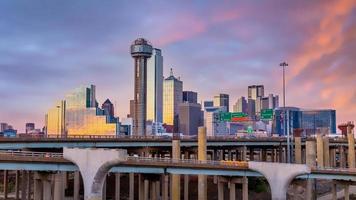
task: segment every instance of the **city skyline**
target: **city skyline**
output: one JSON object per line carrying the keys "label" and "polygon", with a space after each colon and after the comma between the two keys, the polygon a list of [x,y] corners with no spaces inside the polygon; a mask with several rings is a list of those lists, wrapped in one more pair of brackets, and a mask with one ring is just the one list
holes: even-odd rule
{"label": "city skyline", "polygon": [[[23,132],[26,122],[34,122],[38,128],[44,124],[44,113],[67,92],[79,85],[93,84],[98,87],[98,102],[103,103],[107,97],[115,104],[116,115],[123,117],[129,113],[129,100],[133,98],[133,62],[129,52],[129,45],[136,37],[144,37],[164,52],[164,76],[168,78],[169,70],[173,65],[175,74],[179,75],[184,83],[184,89],[198,92],[199,100],[212,100],[214,95],[220,93],[230,94],[230,106],[241,96],[247,97],[247,85],[263,84],[270,93],[282,95],[282,73],[279,62],[288,61],[286,105],[307,108],[332,108],[337,110],[337,122],[356,121],[356,70],[352,61],[356,47],[355,36],[356,14],[354,2],[344,0],[325,4],[321,1],[302,3],[289,2],[281,5],[277,2],[269,3],[242,3],[218,5],[211,2],[206,4],[200,2],[187,5],[160,3],[153,5],[146,2],[142,5],[108,2],[103,3],[61,2],[61,7],[56,4],[26,3],[13,3],[6,1],[0,2],[0,12],[2,16],[0,23],[4,32],[0,34],[0,79],[0,104],[3,108],[0,114],[0,122],[7,122]],[[136,18],[130,19],[134,9],[148,12],[135,12]],[[275,12],[275,6],[280,8],[281,12]]]}

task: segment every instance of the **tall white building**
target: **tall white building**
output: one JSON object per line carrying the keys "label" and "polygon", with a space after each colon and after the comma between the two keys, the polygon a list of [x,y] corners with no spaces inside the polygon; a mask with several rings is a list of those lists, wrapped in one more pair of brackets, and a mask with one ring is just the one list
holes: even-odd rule
{"label": "tall white building", "polygon": [[174,121],[175,119],[178,115],[178,106],[183,100],[183,82],[177,78],[175,77],[174,77],[172,69],[171,68],[170,76],[164,80],[163,89],[163,123],[165,123],[168,125],[174,125]]}
{"label": "tall white building", "polygon": [[264,95],[264,86],[262,85],[250,85],[252,86],[248,86],[248,99],[251,99],[256,100],[258,96],[259,97],[263,97]]}
{"label": "tall white building", "polygon": [[163,113],[163,58],[160,49],[154,48],[152,52],[152,56],[147,62],[147,92],[146,94],[147,98],[146,117],[147,121],[158,122],[162,123]]}
{"label": "tall white building", "polygon": [[220,112],[225,112],[226,108],[227,107],[221,106],[223,107],[211,107],[205,108],[204,113],[204,126],[206,127],[207,131],[207,136],[213,136],[224,135],[228,134],[227,123],[219,120],[220,116]]}
{"label": "tall white building", "polygon": [[233,112],[242,112],[247,114],[248,112],[248,107],[246,98],[242,96],[242,97],[239,98],[235,104],[234,106],[233,104]]}

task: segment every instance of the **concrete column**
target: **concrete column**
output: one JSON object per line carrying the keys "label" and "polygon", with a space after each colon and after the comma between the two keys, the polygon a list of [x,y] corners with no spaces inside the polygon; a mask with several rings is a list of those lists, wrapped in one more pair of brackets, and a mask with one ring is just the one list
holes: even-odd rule
{"label": "concrete column", "polygon": [[6,170],[4,170],[3,177],[4,178],[3,182],[4,180],[3,185],[3,189],[4,199],[7,199],[8,195],[8,171]]}
{"label": "concrete column", "polygon": [[330,149],[330,167],[336,167],[336,153],[334,148]]}
{"label": "concrete column", "polygon": [[221,182],[223,181],[218,180],[218,200],[224,200],[224,182]]}
{"label": "concrete column", "polygon": [[344,196],[345,198],[343,199],[348,200],[349,200],[349,186],[350,185],[346,184],[344,186]]}
{"label": "concrete column", "polygon": [[139,200],[143,200],[144,198],[144,179],[142,174],[138,174],[138,198]]}
{"label": "concrete column", "polygon": [[332,185],[332,189],[331,187],[332,193],[332,200],[337,200],[337,194],[336,183],[333,182]]}
{"label": "concrete column", "polygon": [[64,187],[63,180],[63,174],[59,172],[59,173],[54,174],[54,198],[52,199],[57,200],[63,200],[64,198],[64,189],[63,185]]}
{"label": "concrete column", "polygon": [[28,171],[27,178],[27,199],[30,200],[31,198],[31,181],[32,183],[30,176],[31,178],[31,171]]}
{"label": "concrete column", "polygon": [[340,166],[342,168],[346,168],[346,159],[345,150],[343,146],[340,146],[339,149],[339,156],[340,160],[339,158]]}
{"label": "concrete column", "polygon": [[74,191],[73,189],[74,196],[74,200],[79,200],[80,183],[80,173],[79,171],[75,171],[74,174]]}
{"label": "concrete column", "polygon": [[160,190],[161,186],[160,188],[160,180],[158,180],[155,182],[156,186],[156,195],[158,199],[163,199],[161,197]]}
{"label": "concrete column", "polygon": [[188,200],[189,198],[189,175],[184,175],[184,200]]}
{"label": "concrete column", "polygon": [[247,148],[248,147],[244,146],[243,145],[242,153],[241,157],[242,155],[242,160],[245,161],[247,160]]}
{"label": "concrete column", "polygon": [[[172,174],[171,190],[171,199],[174,200],[180,200],[180,175],[174,174]],[[175,138],[173,135],[172,146],[172,159],[180,159],[181,157],[180,142],[179,138]]]}
{"label": "concrete column", "polygon": [[157,200],[157,195],[156,186],[156,182],[155,181],[151,181],[150,184],[151,185],[150,192],[151,199],[149,200]]}
{"label": "concrete column", "polygon": [[323,148],[324,156],[324,167],[330,167],[330,157],[329,142],[329,138],[326,136],[324,136],[323,141],[323,146],[324,150]]}
{"label": "concrete column", "polygon": [[134,173],[130,173],[129,176],[129,200],[134,200]]}
{"label": "concrete column", "polygon": [[24,169],[21,174],[21,199],[24,200],[28,200],[27,198],[28,196],[27,194],[28,190],[27,192],[28,186],[28,180],[26,179],[30,178],[28,176],[28,171],[24,171]]}
{"label": "concrete column", "polygon": [[235,200],[236,198],[236,190],[235,183],[231,182],[230,183],[230,193],[229,197],[230,195],[230,200]]}
{"label": "concrete column", "polygon": [[242,200],[248,200],[248,176],[247,178],[246,176],[242,178]]}
{"label": "concrete column", "polygon": [[149,200],[149,181],[146,179],[144,179],[144,198],[142,199],[146,200]]}
{"label": "concrete column", "polygon": [[51,180],[53,175],[48,175],[48,176],[42,179],[43,191],[43,200],[49,199],[53,199],[52,196],[53,196],[52,193],[52,187]]}
{"label": "concrete column", "polygon": [[316,165],[316,148],[315,141],[306,141],[306,165],[310,167],[315,167]]}
{"label": "concrete column", "polygon": [[323,139],[322,134],[317,134],[316,140],[317,142],[317,166],[320,167],[324,167],[324,150]]}
{"label": "concrete column", "polygon": [[249,160],[252,161],[254,160],[254,149],[251,147],[250,146],[249,153],[250,151],[249,156]]}
{"label": "concrete column", "polygon": [[[198,132],[198,160],[201,161],[206,161],[207,159],[207,152],[206,154],[207,148],[206,131],[206,127],[199,127]],[[198,199],[201,200],[206,200],[207,198],[207,176],[205,175],[198,175]],[[231,155],[230,152],[229,155]]]}
{"label": "concrete column", "polygon": [[85,149],[75,148],[66,148],[66,146],[63,150],[63,157],[68,160],[76,164],[79,168],[83,179],[84,189],[84,200],[93,200],[102,199],[102,196],[104,181],[110,169],[117,164],[127,160],[127,151],[123,149],[93,149],[89,148]]}
{"label": "concrete column", "polygon": [[162,177],[162,200],[168,200],[169,182],[169,176],[165,174],[163,174]]}
{"label": "concrete column", "polygon": [[295,146],[295,163],[298,164],[302,164],[302,150],[301,141],[301,137],[296,137],[294,138]]}
{"label": "concrete column", "polygon": [[352,127],[349,125],[347,128],[348,147],[348,168],[355,168],[355,143],[354,134],[352,132]]}
{"label": "concrete column", "polygon": [[43,185],[41,179],[38,177],[34,177],[34,200],[43,200]]}
{"label": "concrete column", "polygon": [[285,200],[286,198],[287,190],[290,183],[296,176],[310,173],[311,170],[308,166],[299,164],[274,163],[260,162],[249,162],[248,164],[250,169],[259,172],[264,175],[270,185],[272,198],[274,200]]}
{"label": "concrete column", "polygon": [[115,173],[115,200],[120,200],[120,173]]}
{"label": "concrete column", "polygon": [[[316,165],[316,146],[315,141],[306,141],[306,165],[310,167],[315,167]],[[307,182],[306,195],[306,199],[308,200],[312,200],[314,195],[313,189],[314,185],[314,180],[310,179],[308,179]]]}
{"label": "concrete column", "polygon": [[20,185],[19,180],[19,172],[20,171],[16,170],[15,179],[15,200],[19,200],[19,183]]}

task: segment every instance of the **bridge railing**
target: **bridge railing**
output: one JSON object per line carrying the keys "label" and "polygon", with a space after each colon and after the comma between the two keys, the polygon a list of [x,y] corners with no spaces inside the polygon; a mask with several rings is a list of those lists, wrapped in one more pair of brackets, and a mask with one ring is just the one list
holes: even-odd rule
{"label": "bridge railing", "polygon": [[128,160],[140,162],[159,163],[171,163],[169,164],[175,163],[180,164],[178,163],[189,164],[201,164],[219,166],[233,166],[244,167],[248,167],[248,162],[244,161],[216,161],[210,160],[202,161],[194,159],[180,159],[162,158],[142,157],[130,156],[129,155]]}
{"label": "bridge railing", "polygon": [[[16,138],[33,138],[62,139],[151,139],[153,140],[158,139],[162,139],[171,140],[173,136],[167,135],[148,135],[144,136],[134,135],[83,135],[62,135],[48,134],[50,135],[42,134],[23,134],[21,133],[16,135]],[[230,141],[236,139],[258,139],[255,137],[251,137],[232,135],[224,135],[220,136],[207,136],[207,140],[209,140]],[[259,140],[276,140],[280,141],[285,140],[285,137],[258,137]],[[197,140],[197,136],[195,135],[182,135],[181,134],[180,139],[185,140]]]}
{"label": "bridge railing", "polygon": [[40,152],[22,151],[0,151],[0,155],[12,156],[23,157],[34,157],[51,158],[62,158],[63,156],[63,154],[62,153],[46,152]]}

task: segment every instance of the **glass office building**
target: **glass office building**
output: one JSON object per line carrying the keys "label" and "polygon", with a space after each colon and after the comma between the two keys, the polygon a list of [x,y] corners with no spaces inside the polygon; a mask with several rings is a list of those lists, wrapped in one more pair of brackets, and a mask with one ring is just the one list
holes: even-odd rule
{"label": "glass office building", "polygon": [[304,128],[304,133],[307,135],[312,135],[316,134],[316,131],[321,128],[328,128],[330,133],[336,133],[336,110],[327,109],[325,110],[306,110],[302,111],[301,118],[301,122],[303,130]]}
{"label": "glass office building", "polygon": [[[284,109],[280,107],[275,109],[274,124],[274,133],[280,135],[284,135],[288,133],[288,130],[292,135],[294,128],[299,128],[303,129],[303,136],[308,136],[315,135],[319,130],[323,128],[327,128],[331,134],[336,134],[336,111],[331,109],[309,110],[302,110],[298,108],[290,107],[286,107],[286,122],[285,126],[283,125]],[[284,127],[287,130],[284,133]]]}
{"label": "glass office building", "polygon": [[178,79],[175,77],[173,75],[172,69],[169,77],[164,80],[163,89],[163,123],[167,124],[168,125],[174,125],[174,120],[178,115],[178,106],[181,102],[182,104],[183,97],[182,99],[183,86],[183,82]]}
{"label": "glass office building", "polygon": [[72,92],[67,95],[66,96],[65,100],[61,101],[60,105],[58,105],[54,108],[50,109],[46,117],[46,121],[47,133],[49,135],[115,135],[119,133],[119,126],[118,119],[112,120],[106,116],[104,110],[100,109],[96,100],[95,91],[95,86],[91,85],[90,87],[81,87],[76,89]]}
{"label": "glass office building", "polygon": [[154,48],[152,52],[152,56],[151,58],[147,60],[147,90],[146,94],[147,98],[146,97],[147,104],[146,111],[146,119],[147,121],[158,122],[162,122],[163,96],[163,58],[161,54],[161,50],[159,49]]}

